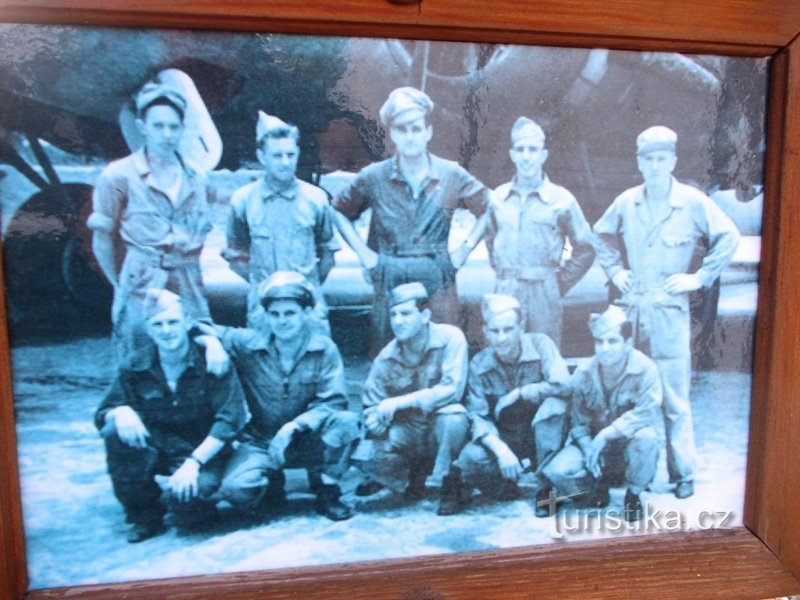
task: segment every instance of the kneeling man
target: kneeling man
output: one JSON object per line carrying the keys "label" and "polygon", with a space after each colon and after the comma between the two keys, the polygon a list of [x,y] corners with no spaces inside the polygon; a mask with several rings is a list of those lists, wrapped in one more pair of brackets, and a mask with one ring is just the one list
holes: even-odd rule
{"label": "kneeling man", "polygon": [[322,515],[336,521],[350,519],[353,510],[341,503],[338,480],[347,468],[351,444],[359,435],[358,416],[346,410],[344,370],[340,352],[331,339],[312,328],[315,297],[313,286],[297,272],[277,271],[259,286],[259,297],[267,316],[259,325],[262,329],[220,328],[222,345],[231,355],[239,373],[252,417],[230,462],[221,487],[223,497],[241,510],[266,514],[278,512],[287,505],[284,468],[306,468],[311,491],[316,494],[316,511]]}
{"label": "kneeling man", "polygon": [[140,542],[164,532],[163,517],[167,508],[160,502],[162,491],[154,479],[156,475],[167,475],[164,493],[179,530],[190,530],[203,525],[215,516],[216,509],[210,497],[217,489],[230,451],[229,444],[245,425],[247,414],[244,396],[236,373],[232,370],[220,377],[208,373],[204,352],[188,335],[189,326],[178,296],[168,291],[152,289],[147,292],[144,304],[147,332],[155,347],[147,367],[121,370],[96,413],[95,421],[105,440],[108,468],[115,494],[125,509],[127,521],[133,525],[127,537],[130,543]]}
{"label": "kneeling man", "polygon": [[[543,465],[562,447],[566,433],[568,412],[568,369],[555,344],[547,335],[539,333],[524,333],[520,304],[516,298],[507,295],[487,294],[482,303],[484,334],[489,346],[477,354],[470,363],[466,405],[471,419],[472,441],[462,451],[443,487],[439,511],[441,515],[454,514],[460,510],[463,496],[462,487],[479,489],[500,499],[513,499],[519,495],[517,481],[524,469],[521,460],[528,459],[532,466]],[[549,487],[543,481],[539,487]]]}
{"label": "kneeling man", "polygon": [[373,480],[361,484],[355,492],[359,495],[367,495],[383,486],[399,492],[405,486],[406,498],[419,501],[424,495],[426,479],[435,463],[434,476],[446,477],[453,459],[457,456],[467,439],[468,421],[465,408],[461,402],[466,383],[467,357],[467,344],[463,333],[455,326],[431,322],[426,289],[419,281],[396,286],[389,294],[390,325],[395,338],[376,356],[365,384],[362,398],[368,445],[372,446],[372,455],[365,460],[361,467]]}
{"label": "kneeling man", "polygon": [[[613,304],[603,313],[590,315],[589,326],[595,341],[595,355],[589,363],[575,372],[572,382],[572,428],[570,432],[572,443],[566,446],[544,469],[544,475],[551,481],[559,495],[577,495],[578,504],[585,507],[603,507],[609,503],[609,484],[627,484],[624,507],[626,521],[638,521],[644,516],[640,495],[653,480],[656,472],[659,453],[659,440],[654,426],[662,400],[662,385],[657,367],[652,360],[633,347],[632,326],[623,310]],[[537,503],[537,516],[548,516],[547,500]]]}

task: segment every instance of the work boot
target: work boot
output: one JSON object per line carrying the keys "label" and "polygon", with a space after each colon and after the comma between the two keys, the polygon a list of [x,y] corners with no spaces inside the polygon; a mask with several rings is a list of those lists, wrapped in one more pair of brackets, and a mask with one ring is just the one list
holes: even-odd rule
{"label": "work boot", "polygon": [[425,495],[426,489],[427,470],[418,466],[410,468],[409,476],[409,480],[406,488],[404,494],[405,499],[411,501],[418,501],[423,499]]}
{"label": "work boot", "polygon": [[437,511],[437,515],[442,516],[454,515],[461,511],[464,504],[463,491],[463,487],[461,479],[461,470],[457,467],[452,467],[450,473],[444,476],[442,481],[439,506]]}
{"label": "work boot", "polygon": [[334,484],[322,484],[317,492],[315,504],[315,508],[318,513],[334,521],[341,521],[349,519],[353,516],[353,512],[351,508],[347,506],[340,501],[341,491],[338,485]]}
{"label": "work boot", "polygon": [[497,493],[497,499],[501,501],[511,501],[519,499],[521,496],[521,491],[516,481],[505,479],[504,478]]}
{"label": "work boot", "polygon": [[626,492],[624,503],[624,517],[627,522],[631,523],[639,521],[644,517],[643,507],[640,496],[635,494],[629,489]]}
{"label": "work boot", "polygon": [[677,483],[674,492],[675,496],[679,499],[684,499],[689,497],[694,494],[694,488],[692,480],[685,480]]}
{"label": "work boot", "polygon": [[584,508],[593,509],[606,507],[610,502],[609,486],[605,483],[602,482],[597,484],[595,488],[590,492],[586,494],[576,496],[573,501],[573,505],[577,508]]}
{"label": "work boot", "polygon": [[257,509],[257,515],[262,518],[270,518],[285,513],[288,509],[288,502],[285,489],[285,473],[281,470],[268,470],[267,475],[269,482],[267,487]]}
{"label": "work boot", "polygon": [[355,495],[359,497],[364,497],[373,495],[384,489],[384,485],[373,479],[368,477],[358,484],[355,489]]}
{"label": "work boot", "polygon": [[139,543],[162,534],[167,531],[163,521],[160,517],[155,519],[133,522],[127,536],[127,541],[132,544]]}

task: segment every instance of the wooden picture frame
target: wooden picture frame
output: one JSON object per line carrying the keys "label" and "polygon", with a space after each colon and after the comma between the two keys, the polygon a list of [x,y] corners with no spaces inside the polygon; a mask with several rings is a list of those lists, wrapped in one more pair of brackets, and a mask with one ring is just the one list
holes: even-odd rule
{"label": "wooden picture frame", "polygon": [[404,37],[459,41],[486,41],[641,50],[665,50],[773,57],[771,69],[765,209],[756,343],[744,527],[731,529],[410,559],[42,590],[28,593],[17,459],[10,363],[4,303],[0,311],[0,598],[177,598],[224,597],[230,600],[254,597],[285,598],[568,598],[774,597],[800,592],[800,518],[795,510],[800,493],[800,471],[795,460],[800,451],[800,412],[793,405],[800,393],[800,379],[793,370],[800,361],[800,287],[793,287],[793,277],[800,269],[800,248],[792,243],[800,237],[800,210],[792,204],[794,190],[800,189],[800,113],[788,109],[800,103],[800,4],[787,0],[707,0],[703,5],[689,1],[625,0],[600,4],[584,0],[497,0],[488,4],[474,0],[424,0],[415,4],[385,0],[318,0],[314,3],[186,0],[106,2],[97,0],[6,0],[0,7],[0,22],[221,29],[381,37]]}

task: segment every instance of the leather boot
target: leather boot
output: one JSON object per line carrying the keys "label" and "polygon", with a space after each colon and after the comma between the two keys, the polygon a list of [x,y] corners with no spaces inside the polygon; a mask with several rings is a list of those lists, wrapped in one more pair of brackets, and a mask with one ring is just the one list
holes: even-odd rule
{"label": "leather boot", "polygon": [[340,501],[341,491],[338,485],[334,484],[322,484],[317,491],[315,506],[316,511],[320,514],[334,521],[341,521],[349,519],[353,516],[353,512],[351,508],[347,506]]}
{"label": "leather boot", "polygon": [[624,501],[624,517],[627,522],[636,522],[642,520],[645,516],[640,496],[635,494],[629,489],[627,489]]}
{"label": "leather boot", "polygon": [[460,512],[464,504],[463,491],[463,485],[461,479],[461,470],[457,467],[453,466],[448,474],[443,477],[442,481],[440,501],[437,513],[440,516],[454,515]]}

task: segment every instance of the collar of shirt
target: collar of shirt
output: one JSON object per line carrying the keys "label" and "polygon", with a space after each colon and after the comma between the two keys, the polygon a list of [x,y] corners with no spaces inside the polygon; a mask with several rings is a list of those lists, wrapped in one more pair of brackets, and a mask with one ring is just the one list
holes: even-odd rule
{"label": "collar of shirt", "polygon": [[[450,339],[447,335],[446,331],[438,324],[434,323],[429,323],[428,343],[421,354],[424,358],[431,350],[444,348]],[[389,344],[384,358],[388,360],[393,361],[405,366],[412,367],[417,366],[408,363],[404,358],[399,344],[397,340],[393,339]]]}
{"label": "collar of shirt", "polygon": [[[162,380],[166,382],[160,363],[159,355],[155,344],[151,344],[150,351],[150,357],[147,366],[132,369],[132,371],[143,374],[148,374],[153,377]],[[187,363],[184,372],[204,370],[205,366],[200,357],[201,348],[197,343],[190,339],[189,348],[187,355]]]}
{"label": "collar of shirt", "polygon": [[[132,154],[135,169],[140,178],[145,179],[150,175],[151,169],[147,159],[144,146]],[[181,166],[185,174],[189,177],[194,177],[196,173],[195,169],[182,157],[180,153],[176,152],[176,155]]]}
{"label": "collar of shirt", "polygon": [[260,195],[263,200],[269,200],[277,197],[289,200],[294,200],[297,195],[299,186],[296,178],[294,178],[291,184],[282,190],[275,190],[263,176],[260,181]]}
{"label": "collar of shirt", "polygon": [[[522,364],[535,362],[541,360],[541,356],[533,342],[533,338],[527,334],[523,334],[520,338],[521,350],[520,355],[516,362],[517,367]],[[474,366],[476,373],[482,375],[492,371],[502,371],[504,365],[493,351],[486,353],[484,359]]]}
{"label": "collar of shirt", "polygon": [[[298,354],[298,358],[307,353],[325,350],[325,335],[310,331],[307,326],[304,333],[304,342],[301,346],[301,350]],[[261,350],[277,354],[277,349],[274,335],[270,334],[268,338],[264,337],[259,331],[247,345],[248,350]],[[251,330],[255,333],[255,330]]]}
{"label": "collar of shirt", "polygon": [[551,183],[547,175],[544,175],[542,182],[537,189],[528,192],[524,197],[519,188],[516,176],[512,181],[508,194],[505,199],[507,200],[514,194],[523,200],[532,194],[536,194],[541,201],[546,204],[550,204],[556,200],[555,185]]}
{"label": "collar of shirt", "polygon": [[[669,206],[672,208],[681,208],[685,206],[686,202],[685,198],[681,192],[682,184],[673,177],[671,178],[670,193],[668,198]],[[644,184],[638,186],[637,192],[634,197],[635,204],[640,205],[646,200],[646,189]]]}
{"label": "collar of shirt", "polygon": [[[617,388],[622,380],[629,375],[638,375],[644,373],[646,370],[645,356],[635,349],[631,348],[627,357],[625,367],[614,385],[613,389]],[[589,368],[592,374],[592,378],[599,383],[601,382],[600,365],[596,357],[593,357],[590,363]]]}
{"label": "collar of shirt", "polygon": [[[442,178],[442,159],[428,152],[427,156],[429,164],[429,171],[423,187],[427,187],[428,182],[439,182]],[[393,180],[399,181],[405,184],[407,181],[400,169],[399,164],[399,157],[396,155],[392,158],[390,178]]]}

